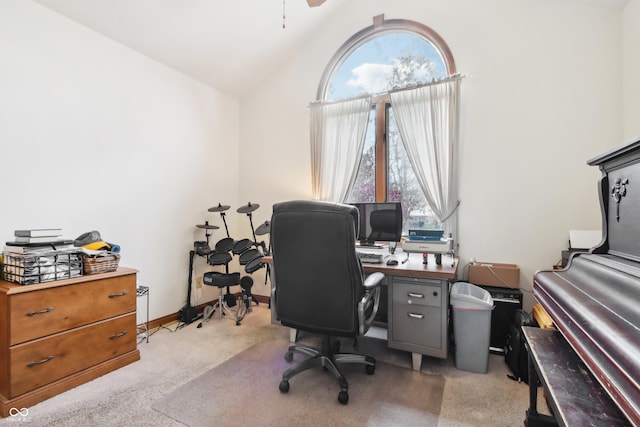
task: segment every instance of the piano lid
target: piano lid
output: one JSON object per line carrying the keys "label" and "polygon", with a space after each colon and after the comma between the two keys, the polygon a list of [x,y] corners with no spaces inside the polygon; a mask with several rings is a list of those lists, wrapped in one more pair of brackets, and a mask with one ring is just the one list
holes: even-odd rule
{"label": "piano lid", "polygon": [[609,255],[598,255],[579,253],[573,257],[568,267],[563,270],[539,271],[534,276],[533,295],[550,316],[559,330],[627,418],[636,426],[640,426],[640,310],[637,303],[640,292],[640,266],[633,261]]}

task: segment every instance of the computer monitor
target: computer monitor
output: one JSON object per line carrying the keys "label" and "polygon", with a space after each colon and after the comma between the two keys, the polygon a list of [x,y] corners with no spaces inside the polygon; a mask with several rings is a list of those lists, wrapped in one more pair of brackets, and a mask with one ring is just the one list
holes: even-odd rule
{"label": "computer monitor", "polygon": [[400,242],[402,235],[403,219],[401,202],[384,202],[380,203],[350,203],[357,207],[360,215],[359,228],[357,235],[360,245],[367,246],[374,246],[376,242]]}

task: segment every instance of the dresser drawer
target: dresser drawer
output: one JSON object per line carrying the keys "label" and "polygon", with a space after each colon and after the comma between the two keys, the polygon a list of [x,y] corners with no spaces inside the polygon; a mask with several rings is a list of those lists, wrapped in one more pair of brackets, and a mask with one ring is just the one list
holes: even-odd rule
{"label": "dresser drawer", "polygon": [[393,287],[393,304],[409,304],[427,306],[440,307],[442,304],[441,286],[431,285],[415,284],[400,282],[394,282]]}
{"label": "dresser drawer", "polygon": [[62,331],[127,313],[134,312],[136,308],[136,282],[135,275],[128,275],[75,284],[36,291],[16,294],[10,297],[9,323],[10,327],[10,345],[16,344],[57,333]]}
{"label": "dresser drawer", "polygon": [[11,347],[9,351],[10,367],[10,398],[17,396],[128,352],[136,350],[136,312],[47,337]]}

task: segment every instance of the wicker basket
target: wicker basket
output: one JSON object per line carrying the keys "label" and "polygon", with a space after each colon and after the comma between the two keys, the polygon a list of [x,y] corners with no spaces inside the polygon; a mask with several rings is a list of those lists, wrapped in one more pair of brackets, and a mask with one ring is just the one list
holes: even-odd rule
{"label": "wicker basket", "polygon": [[83,255],[83,268],[84,274],[94,274],[108,272],[117,270],[120,258],[121,255],[106,251],[96,255]]}

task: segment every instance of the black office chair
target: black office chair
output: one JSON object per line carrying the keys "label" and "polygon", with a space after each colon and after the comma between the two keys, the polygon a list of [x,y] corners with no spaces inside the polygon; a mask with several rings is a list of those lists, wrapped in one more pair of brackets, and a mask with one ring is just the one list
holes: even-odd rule
{"label": "black office chair", "polygon": [[290,346],[284,360],[292,361],[294,351],[311,357],[284,372],[279,388],[282,393],[289,392],[289,380],[298,373],[314,367],[323,367],[336,376],[340,387],[338,401],[344,405],[348,402],[348,382],[337,365],[341,363],[364,363],[366,374],[373,374],[375,370],[375,359],[365,355],[337,353],[340,344],[335,337],[356,337],[365,333],[372,323],[379,305],[380,283],[385,276],[381,273],[373,273],[365,279],[355,247],[355,238],[358,225],[358,211],[354,206],[316,201],[292,201],[274,204],[271,222],[271,237],[274,283],[273,297],[277,317],[282,325],[323,336],[321,348],[317,349],[295,345]]}

